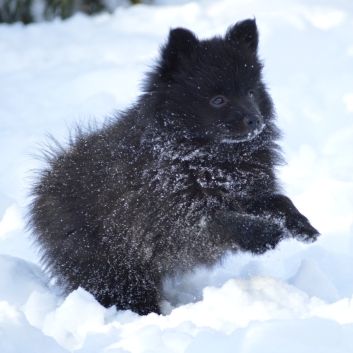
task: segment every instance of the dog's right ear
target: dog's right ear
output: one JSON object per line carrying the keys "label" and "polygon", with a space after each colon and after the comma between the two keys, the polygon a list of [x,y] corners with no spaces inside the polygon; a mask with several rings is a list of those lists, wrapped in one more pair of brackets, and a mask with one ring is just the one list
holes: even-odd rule
{"label": "dog's right ear", "polygon": [[199,43],[199,41],[194,34],[194,33],[187,29],[183,28],[178,28],[170,30],[168,41],[162,48],[161,52],[162,60],[161,64],[164,70],[169,71],[174,71],[187,60],[191,60]]}
{"label": "dog's right ear", "polygon": [[249,19],[247,20],[241,21],[237,23],[233,26],[229,27],[226,34],[226,40],[234,47],[244,46],[248,48],[252,53],[256,54],[257,52],[259,39],[259,35],[256,24],[256,20]]}

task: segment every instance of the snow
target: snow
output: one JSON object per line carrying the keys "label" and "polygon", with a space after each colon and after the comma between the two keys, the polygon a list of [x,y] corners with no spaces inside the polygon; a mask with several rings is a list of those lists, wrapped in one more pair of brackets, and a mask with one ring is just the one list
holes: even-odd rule
{"label": "snow", "polygon": [[[1,353],[44,352],[118,353],[227,352],[261,353],[268,352],[336,353],[353,351],[353,30],[353,4],[349,1],[308,0],[268,1],[252,0],[186,1],[156,0],[156,6],[142,5],[118,8],[114,13],[88,17],[79,14],[66,21],[55,20],[51,23],[0,25],[0,349]],[[33,156],[48,132],[63,142],[70,126],[76,121],[84,124],[93,117],[100,121],[117,109],[123,109],[132,103],[139,92],[139,83],[143,74],[153,62],[171,27],[184,26],[194,31],[200,37],[222,34],[231,23],[255,16],[260,30],[260,53],[265,62],[265,77],[277,108],[278,122],[285,134],[282,143],[288,165],[279,170],[283,186],[296,205],[322,234],[315,244],[304,244],[291,240],[284,242],[275,250],[256,257],[246,254],[228,257],[223,264],[212,270],[200,269],[176,281],[166,283],[168,298],[162,305],[164,315],[151,314],[143,318],[132,312],[104,308],[88,293],[81,288],[64,297],[49,282],[38,261],[39,255],[24,229],[25,197],[30,181],[30,170],[41,165]]]}

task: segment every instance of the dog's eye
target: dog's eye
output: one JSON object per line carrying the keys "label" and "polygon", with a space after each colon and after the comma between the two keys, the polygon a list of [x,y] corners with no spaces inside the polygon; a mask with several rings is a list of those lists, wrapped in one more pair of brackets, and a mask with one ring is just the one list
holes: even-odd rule
{"label": "dog's eye", "polygon": [[255,94],[254,91],[250,91],[252,90],[248,91],[247,96],[247,98],[251,100],[255,98]]}
{"label": "dog's eye", "polygon": [[211,104],[216,107],[219,107],[225,104],[226,103],[226,99],[222,96],[218,96],[216,97],[211,100]]}

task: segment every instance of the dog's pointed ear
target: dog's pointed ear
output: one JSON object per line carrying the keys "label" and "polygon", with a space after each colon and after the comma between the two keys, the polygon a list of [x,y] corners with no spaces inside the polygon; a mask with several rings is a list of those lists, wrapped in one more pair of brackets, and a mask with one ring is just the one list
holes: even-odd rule
{"label": "dog's pointed ear", "polygon": [[242,45],[248,47],[255,55],[257,52],[259,39],[259,35],[255,19],[248,19],[237,23],[233,26],[229,27],[226,34],[226,40],[236,47]]}
{"label": "dog's pointed ear", "polygon": [[161,51],[162,61],[162,65],[167,69],[176,69],[180,65],[182,65],[183,60],[192,59],[199,42],[194,33],[184,28],[178,28],[170,30],[168,41],[165,46],[163,46]]}

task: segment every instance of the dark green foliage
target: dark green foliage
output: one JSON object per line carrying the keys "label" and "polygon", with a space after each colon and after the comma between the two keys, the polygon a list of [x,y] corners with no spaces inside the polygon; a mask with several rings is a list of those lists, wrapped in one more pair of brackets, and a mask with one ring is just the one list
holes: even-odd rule
{"label": "dark green foliage", "polygon": [[[43,4],[44,12],[43,14],[38,14],[38,16],[47,20],[51,20],[58,17],[65,19],[70,17],[77,12],[81,12],[90,15],[98,13],[102,11],[111,11],[105,0],[41,0]],[[32,23],[35,19],[33,15],[33,8],[34,0],[0,0],[0,23],[13,23],[19,21],[25,24]],[[147,1],[137,0],[130,0],[131,4],[139,4]]]}
{"label": "dark green foliage", "polygon": [[46,3],[44,15],[46,19],[50,20],[58,16],[59,16],[63,19],[65,19],[72,16],[74,11],[74,1],[70,0],[46,0],[45,3]]}
{"label": "dark green foliage", "polygon": [[101,0],[45,0],[46,6],[44,15],[46,19],[50,20],[56,17],[60,17],[64,19],[71,17],[75,12],[81,12],[85,13],[89,15],[94,14],[106,9],[106,8]]}
{"label": "dark green foliage", "polygon": [[7,23],[13,23],[17,21],[20,21],[26,24],[33,22],[33,16],[31,10],[32,0],[0,0],[0,23],[4,22]]}
{"label": "dark green foliage", "polygon": [[102,0],[76,0],[75,3],[76,9],[79,11],[90,15],[93,14],[101,12],[103,10],[107,10],[106,6]]}

